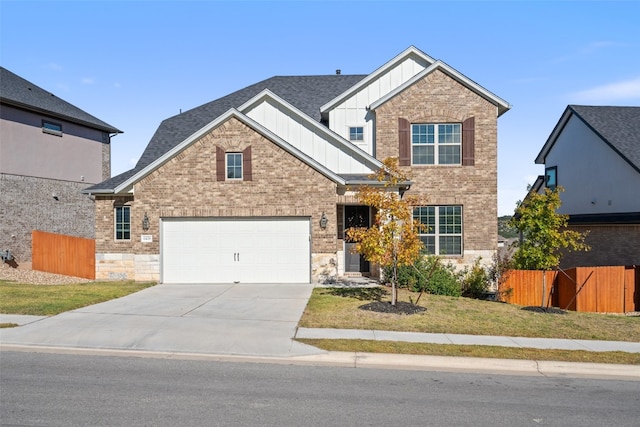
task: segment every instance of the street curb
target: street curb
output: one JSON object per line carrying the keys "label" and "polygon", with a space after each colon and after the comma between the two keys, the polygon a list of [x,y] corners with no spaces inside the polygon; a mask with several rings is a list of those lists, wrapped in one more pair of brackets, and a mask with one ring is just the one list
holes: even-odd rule
{"label": "street curb", "polygon": [[625,365],[590,363],[501,359],[394,354],[346,352],[327,352],[311,355],[280,357],[246,355],[190,353],[109,349],[60,347],[29,345],[0,344],[0,351],[7,351],[104,356],[213,361],[230,362],[259,363],[356,368],[392,369],[432,371],[488,373],[503,375],[521,375],[555,377],[584,377],[600,379],[610,379],[632,381],[640,381],[640,365]]}

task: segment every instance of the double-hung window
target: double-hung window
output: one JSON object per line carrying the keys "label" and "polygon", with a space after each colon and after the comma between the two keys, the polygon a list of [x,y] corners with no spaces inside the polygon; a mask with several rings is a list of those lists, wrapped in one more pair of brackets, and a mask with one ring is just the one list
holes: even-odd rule
{"label": "double-hung window", "polygon": [[130,206],[116,206],[115,209],[115,240],[130,240],[131,236],[131,227],[130,210]]}
{"label": "double-hung window", "polygon": [[243,162],[242,153],[226,153],[226,178],[230,180],[241,180],[243,177]]}
{"label": "double-hung window", "polygon": [[425,206],[413,208],[413,219],[423,225],[419,233],[427,254],[438,255],[462,255],[462,207],[454,205],[452,206]]}
{"label": "double-hung window", "polygon": [[412,165],[461,165],[461,159],[462,127],[460,123],[453,123],[451,124],[411,124]]}

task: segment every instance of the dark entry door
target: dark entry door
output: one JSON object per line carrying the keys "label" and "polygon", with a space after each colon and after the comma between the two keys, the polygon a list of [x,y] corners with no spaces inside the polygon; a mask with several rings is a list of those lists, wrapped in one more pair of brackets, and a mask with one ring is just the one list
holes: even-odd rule
{"label": "dark entry door", "polygon": [[[345,230],[354,227],[370,227],[370,208],[367,206],[345,206],[344,210],[345,220]],[[352,253],[352,248],[356,244],[346,239],[345,248],[345,272],[351,272],[370,273],[370,263],[363,258],[359,253]]]}

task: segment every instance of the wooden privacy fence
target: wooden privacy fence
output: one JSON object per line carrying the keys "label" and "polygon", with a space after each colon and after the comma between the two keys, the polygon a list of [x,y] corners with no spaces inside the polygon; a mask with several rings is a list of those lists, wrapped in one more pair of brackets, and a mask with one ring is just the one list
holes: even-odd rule
{"label": "wooden privacy fence", "polygon": [[85,278],[95,280],[95,240],[45,232],[34,230],[32,233],[32,269],[47,272]]}
{"label": "wooden privacy fence", "polygon": [[513,270],[508,272],[504,281],[501,286],[502,300],[510,303],[527,306],[560,307],[558,308],[584,312],[621,313],[640,311],[640,266],[625,267],[620,265],[611,267],[579,267],[566,270],[548,271]]}

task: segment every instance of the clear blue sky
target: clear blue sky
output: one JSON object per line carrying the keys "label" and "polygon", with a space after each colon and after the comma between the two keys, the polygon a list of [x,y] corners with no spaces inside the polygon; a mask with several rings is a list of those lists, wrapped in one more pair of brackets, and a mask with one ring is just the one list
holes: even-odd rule
{"label": "clear blue sky", "polygon": [[513,105],[511,110],[499,119],[499,215],[512,214],[516,201],[524,197],[527,187],[544,169],[533,161],[567,105],[640,105],[640,1],[416,1],[412,2],[356,1],[225,2],[221,1],[23,1],[0,0],[0,65],[125,132],[112,139],[112,173],[116,175],[133,167],[161,120],[274,75],[333,74],[338,67],[345,74],[368,74],[411,45],[443,61]]}

